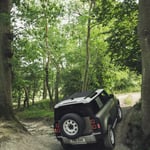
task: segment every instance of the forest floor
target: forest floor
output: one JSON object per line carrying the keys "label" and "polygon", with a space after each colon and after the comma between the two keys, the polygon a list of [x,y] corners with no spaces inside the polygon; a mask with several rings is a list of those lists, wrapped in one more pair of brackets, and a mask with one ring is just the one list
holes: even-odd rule
{"label": "forest floor", "polygon": [[[28,121],[22,121],[22,122],[29,132],[30,134],[25,133],[20,131],[15,128],[15,124],[13,125],[12,126],[11,122],[6,122],[0,121],[0,150],[30,150],[28,149],[35,150],[63,150],[61,146],[57,140],[56,139],[53,132],[52,122],[50,122],[47,120],[32,120]],[[129,113],[132,108],[132,106],[138,102],[140,98],[140,93],[129,93],[125,94],[121,94],[117,95],[120,101],[121,106],[123,110],[124,117],[122,121],[119,124],[116,129],[116,145],[114,150],[130,150],[124,143],[126,136],[128,125],[128,121],[130,117]],[[82,149],[89,150],[95,150],[97,149],[93,147],[93,145],[86,147],[82,147]]]}

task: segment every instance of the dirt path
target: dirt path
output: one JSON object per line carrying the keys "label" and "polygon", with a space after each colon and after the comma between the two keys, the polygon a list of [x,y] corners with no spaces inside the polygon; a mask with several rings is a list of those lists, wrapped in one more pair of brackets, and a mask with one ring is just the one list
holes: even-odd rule
{"label": "dirt path", "polygon": [[[116,135],[116,145],[114,150],[129,150],[129,148],[122,143],[124,143],[123,140],[125,138],[125,134],[123,133],[126,133],[126,127],[127,125],[123,119],[120,124],[119,123],[116,129],[116,133],[115,131]],[[123,110],[123,116],[126,117],[127,116],[127,112],[131,109],[129,107],[125,107],[121,109]]]}
{"label": "dirt path", "polygon": [[[116,131],[116,145],[114,150],[131,150],[128,147],[123,144],[124,142],[125,137],[126,135],[128,123],[126,119],[127,119],[128,115],[128,113],[132,107],[134,105],[138,102],[139,102],[141,96],[140,93],[128,93],[126,94],[121,94],[117,95],[118,99],[120,100],[120,104],[122,108],[123,112],[123,119],[120,124],[118,124]],[[131,103],[129,104],[128,105],[126,101],[127,99],[131,100]]]}
{"label": "dirt path", "polygon": [[[37,121],[23,122],[23,123],[31,134],[32,135],[28,135],[17,133],[11,134],[6,137],[4,135],[2,138],[1,133],[2,133],[1,128],[2,123],[0,123],[0,150],[63,150],[61,146],[53,134],[53,129],[49,122],[45,120],[40,120],[42,121]],[[138,101],[140,97],[140,93],[130,93],[128,94],[121,94],[116,96],[119,98],[123,111],[124,117],[125,119],[127,115],[128,115],[128,111],[130,110],[132,105],[133,105]],[[114,150],[129,150],[123,143],[124,135],[126,128],[126,122],[124,118],[116,129],[116,146]],[[125,101],[129,96],[131,100],[132,98],[132,104],[128,105]],[[92,147],[81,148],[83,149],[90,150],[94,150],[94,148]]]}

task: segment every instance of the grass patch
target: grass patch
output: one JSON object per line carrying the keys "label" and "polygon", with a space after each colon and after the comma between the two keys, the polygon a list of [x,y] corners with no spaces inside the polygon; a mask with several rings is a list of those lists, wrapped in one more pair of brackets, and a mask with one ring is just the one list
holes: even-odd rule
{"label": "grass patch", "polygon": [[46,118],[53,119],[54,114],[53,109],[52,111],[49,107],[49,101],[47,100],[43,100],[38,102],[36,102],[33,106],[32,104],[29,108],[25,108],[21,110],[16,112],[16,116],[20,119],[24,120],[31,119],[39,119]]}
{"label": "grass patch", "polygon": [[132,105],[132,96],[130,95],[124,100],[124,104],[128,105]]}

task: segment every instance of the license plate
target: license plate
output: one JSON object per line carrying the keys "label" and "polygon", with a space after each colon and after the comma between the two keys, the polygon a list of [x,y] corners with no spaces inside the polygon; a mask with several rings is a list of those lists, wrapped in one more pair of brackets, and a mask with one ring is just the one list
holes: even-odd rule
{"label": "license plate", "polygon": [[78,139],[73,139],[69,141],[73,144],[86,144],[86,142],[85,138],[76,138]]}

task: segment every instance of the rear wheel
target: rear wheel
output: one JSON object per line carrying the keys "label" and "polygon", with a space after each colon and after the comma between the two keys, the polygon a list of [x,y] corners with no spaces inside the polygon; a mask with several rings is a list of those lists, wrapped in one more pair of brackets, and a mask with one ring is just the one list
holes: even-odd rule
{"label": "rear wheel", "polygon": [[108,125],[108,130],[106,135],[104,139],[104,146],[109,150],[113,149],[115,145],[115,136],[114,131],[110,125]]}
{"label": "rear wheel", "polygon": [[78,137],[82,134],[84,127],[84,121],[78,114],[70,113],[65,115],[61,118],[60,123],[60,124],[62,135],[68,138],[74,139]]}

